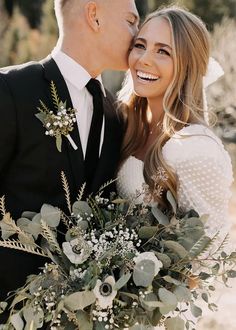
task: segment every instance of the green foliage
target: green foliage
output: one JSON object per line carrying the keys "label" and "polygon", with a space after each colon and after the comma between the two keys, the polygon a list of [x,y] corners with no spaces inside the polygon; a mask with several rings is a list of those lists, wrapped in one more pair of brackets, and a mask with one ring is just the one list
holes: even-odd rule
{"label": "green foliage", "polygon": [[[216,305],[210,301],[210,292],[214,290],[214,279],[220,278],[227,287],[228,279],[236,277],[236,251],[228,255],[224,250],[226,239],[218,243],[219,234],[209,239],[204,233],[204,217],[191,217],[192,211],[179,217],[180,211],[172,198],[172,212],[168,217],[166,225],[158,224],[151,207],[129,203],[119,198],[104,199],[100,194],[94,197],[90,196],[87,201],[77,201],[71,206],[72,215],[66,216],[58,209],[50,205],[43,205],[40,213],[24,212],[21,218],[14,221],[6,211],[4,198],[0,199],[3,218],[0,223],[3,240],[0,241],[0,246],[49,257],[52,263],[46,263],[39,275],[30,275],[23,287],[18,289],[10,307],[11,315],[5,327],[22,328],[22,324],[29,328],[36,329],[46,325],[52,326],[58,322],[68,329],[104,329],[107,321],[102,317],[104,313],[116,323],[120,329],[136,327],[147,329],[153,326],[164,324],[170,330],[190,328],[190,323],[182,318],[181,304],[185,304],[195,317],[199,317],[202,313],[201,309],[194,304],[199,295],[211,310],[216,309]],[[67,227],[62,246],[58,243],[57,232],[61,221],[66,221]],[[67,199],[71,195],[65,175],[61,175]],[[0,306],[1,311],[7,307],[4,301]],[[41,247],[35,243],[44,237]],[[188,250],[184,241],[183,236],[188,240]],[[12,234],[17,236],[16,240],[11,239]],[[174,312],[172,317],[166,316],[170,312]],[[37,310],[32,309],[35,305],[40,306]],[[201,290],[199,294],[198,288],[200,284]],[[212,250],[212,245],[217,246]],[[197,235],[193,229],[197,229]]]}

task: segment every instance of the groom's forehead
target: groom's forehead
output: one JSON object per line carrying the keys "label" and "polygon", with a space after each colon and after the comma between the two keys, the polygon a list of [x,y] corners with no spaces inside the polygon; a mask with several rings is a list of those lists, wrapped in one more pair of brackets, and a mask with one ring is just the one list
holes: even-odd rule
{"label": "groom's forehead", "polygon": [[100,0],[102,1],[106,1],[106,4],[111,7],[110,8],[114,10],[115,14],[119,12],[124,14],[128,14],[133,16],[137,19],[139,19],[139,14],[134,0]]}

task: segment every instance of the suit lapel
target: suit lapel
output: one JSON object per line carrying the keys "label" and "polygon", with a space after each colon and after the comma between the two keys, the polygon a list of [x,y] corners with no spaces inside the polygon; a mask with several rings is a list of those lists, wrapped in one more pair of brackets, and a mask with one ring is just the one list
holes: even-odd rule
{"label": "suit lapel", "polygon": [[[73,179],[77,191],[80,187],[79,186],[83,183],[84,179],[84,166],[83,153],[77,124],[75,122],[73,131],[69,134],[79,149],[74,150],[69,141],[63,136],[62,151],[63,152],[67,153],[69,158],[72,170],[73,175]],[[48,82],[48,86],[47,91],[48,97],[50,100],[50,108],[54,109],[53,108],[53,104],[52,99],[50,92],[50,84],[52,80],[55,83],[57,90],[59,98],[64,102],[66,101],[67,107],[73,108],[73,106],[69,92],[67,86],[63,77],[58,67],[53,59],[49,56],[44,60],[40,62],[44,68],[45,72],[45,78]]]}

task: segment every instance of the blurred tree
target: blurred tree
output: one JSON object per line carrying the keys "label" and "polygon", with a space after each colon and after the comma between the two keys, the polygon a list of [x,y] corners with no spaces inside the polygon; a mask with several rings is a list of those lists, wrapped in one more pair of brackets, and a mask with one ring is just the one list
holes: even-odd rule
{"label": "blurred tree", "polygon": [[215,1],[209,0],[183,0],[183,4],[189,9],[197,15],[203,19],[203,21],[207,23],[209,29],[213,31],[214,24],[217,23],[221,22],[221,20],[225,17],[233,18],[236,19],[236,0],[213,0]]}
{"label": "blurred tree", "polygon": [[217,134],[228,141],[236,142],[236,101],[235,97],[236,93],[236,67],[235,63],[236,43],[233,41],[236,40],[236,24],[235,20],[225,18],[221,24],[216,24],[212,33],[212,55],[219,61],[223,68],[225,73],[222,78],[207,89],[209,107],[215,111],[218,117],[218,121],[216,126]]}
{"label": "blurred tree", "polygon": [[[184,6],[203,19],[203,20],[207,25],[210,30],[212,30],[215,23],[219,23],[224,17],[228,17],[236,19],[236,0],[213,0],[215,1],[209,0],[179,0],[177,3]],[[143,0],[148,6],[148,11],[152,11],[158,8],[163,5],[169,5],[174,2],[170,0]]]}
{"label": "blurred tree", "polygon": [[31,28],[33,29],[38,28],[40,27],[42,14],[42,8],[44,1],[44,0],[31,1],[27,0],[18,0],[20,10],[27,19]]}
{"label": "blurred tree", "polygon": [[15,7],[18,6],[23,15],[26,17],[28,22],[30,26],[30,28],[35,29],[39,28],[41,23],[42,13],[44,0],[31,1],[27,0],[3,0],[5,8],[9,15],[10,16],[12,16]]}
{"label": "blurred tree", "polygon": [[4,0],[4,5],[6,10],[10,17],[12,16],[14,7],[14,0]]}
{"label": "blurred tree", "polygon": [[141,18],[145,17],[145,16],[149,10],[149,4],[147,0],[136,0],[135,2]]}

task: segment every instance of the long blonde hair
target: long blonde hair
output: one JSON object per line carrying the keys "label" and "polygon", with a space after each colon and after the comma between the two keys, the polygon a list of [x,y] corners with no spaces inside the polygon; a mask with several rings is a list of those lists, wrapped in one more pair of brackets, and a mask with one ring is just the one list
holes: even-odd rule
{"label": "long blonde hair", "polygon": [[[145,156],[144,163],[144,174],[145,180],[153,192],[155,188],[155,180],[153,179],[161,168],[165,170],[169,179],[161,183],[164,192],[170,190],[176,198],[177,184],[177,179],[172,169],[168,166],[163,158],[162,149],[165,143],[178,131],[188,124],[193,123],[201,123],[206,124],[204,117],[203,82],[203,77],[206,73],[209,60],[210,47],[209,34],[203,22],[193,14],[182,8],[171,6],[156,11],[147,17],[142,26],[151,20],[158,17],[164,18],[169,22],[172,33],[173,47],[174,76],[164,95],[163,104],[164,113],[160,132],[156,139],[154,144],[150,147]],[[132,92],[125,103],[124,112],[127,122],[126,133],[124,139],[122,153],[122,161],[134,154],[146,144],[149,134],[149,124],[147,118],[147,99],[136,95]],[[160,196],[156,196],[156,200],[165,207],[167,203],[164,193]],[[124,91],[128,88],[126,84],[119,95],[125,95]]]}

